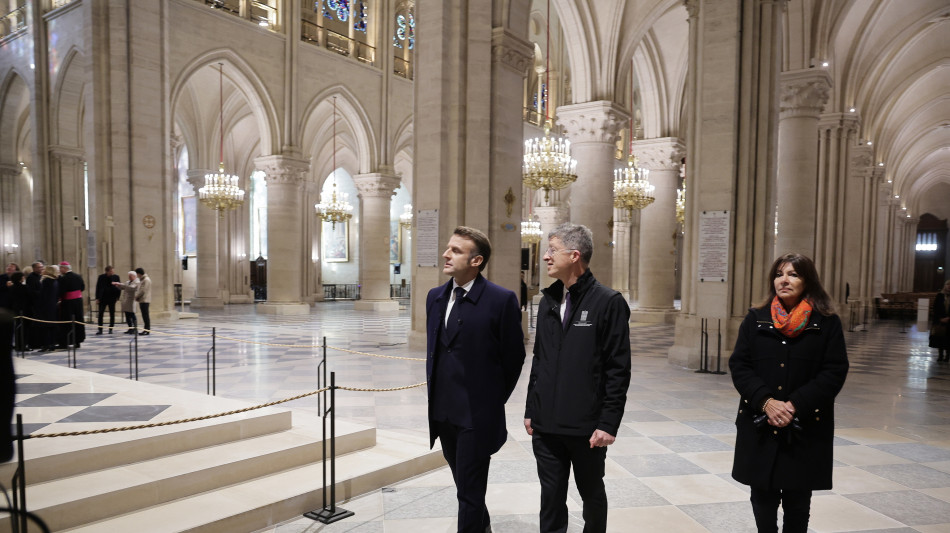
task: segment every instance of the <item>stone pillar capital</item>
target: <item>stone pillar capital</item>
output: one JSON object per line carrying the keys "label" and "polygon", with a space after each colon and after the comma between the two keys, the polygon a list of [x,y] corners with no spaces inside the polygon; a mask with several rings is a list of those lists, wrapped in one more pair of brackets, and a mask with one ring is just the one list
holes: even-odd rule
{"label": "stone pillar capital", "polygon": [[808,69],[781,72],[780,77],[780,118],[785,118],[801,116],[818,118],[828,100],[833,81],[826,69],[814,68]]}
{"label": "stone pillar capital", "polygon": [[569,209],[564,206],[542,206],[533,208],[533,213],[538,217],[538,221],[544,226],[550,226],[552,227],[567,221],[569,213]]}
{"label": "stone pillar capital", "polygon": [[209,169],[189,169],[186,171],[187,177],[187,181],[192,185],[195,195],[197,195],[200,188],[204,186],[205,180],[205,175],[213,171]]}
{"label": "stone pillar capital", "polygon": [[533,65],[534,57],[534,51],[532,43],[517,36],[504,27],[494,27],[492,31],[492,53],[493,63],[500,64],[510,69],[522,77],[526,76],[529,68]]}
{"label": "stone pillar capital", "polygon": [[352,176],[360,198],[376,197],[383,198],[388,198],[392,197],[396,190],[401,184],[401,178],[396,175],[384,173],[369,173]]}
{"label": "stone pillar capital", "polygon": [[629,114],[616,103],[608,101],[595,101],[557,107],[557,124],[563,128],[564,133],[572,143],[604,143],[611,144],[615,143],[621,130],[628,124]]}
{"label": "stone pillar capital", "polygon": [[268,185],[275,184],[286,184],[299,185],[303,183],[310,168],[310,160],[282,155],[271,155],[256,158],[254,162],[257,169],[265,172],[265,180]]}
{"label": "stone pillar capital", "polygon": [[22,173],[22,169],[21,165],[17,164],[10,164],[2,163],[0,166],[0,176],[9,176],[14,177],[19,175]]}
{"label": "stone pillar capital", "polygon": [[84,152],[79,148],[55,145],[50,147],[50,155],[54,158],[62,162],[75,163],[84,160],[85,156]]}
{"label": "stone pillar capital", "polygon": [[865,178],[873,181],[874,176],[873,173],[873,151],[871,147],[863,144],[861,145],[853,146],[850,151],[850,155],[849,168],[853,177],[861,178]]}
{"label": "stone pillar capital", "polygon": [[683,3],[686,9],[688,14],[688,18],[691,22],[697,18],[699,14],[700,8],[700,0],[684,0]]}
{"label": "stone pillar capital", "polygon": [[643,167],[652,170],[674,170],[679,171],[682,159],[686,153],[686,147],[682,140],[672,137],[634,141],[631,148]]}
{"label": "stone pillar capital", "polygon": [[854,113],[822,113],[819,118],[819,129],[836,129],[848,133],[856,133],[861,125],[860,117]]}

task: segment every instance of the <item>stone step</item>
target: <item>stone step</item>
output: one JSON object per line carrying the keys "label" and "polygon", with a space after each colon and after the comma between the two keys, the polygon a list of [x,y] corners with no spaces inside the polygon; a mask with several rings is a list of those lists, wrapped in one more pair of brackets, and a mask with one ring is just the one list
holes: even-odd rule
{"label": "stone step", "polygon": [[[323,455],[320,429],[295,428],[287,431],[232,441],[46,482],[27,485],[27,500],[30,510],[44,519],[54,532],[227,486],[319,461]],[[375,440],[375,429],[343,423],[338,425],[336,443],[338,454],[371,447]]]}
{"label": "stone step", "polygon": [[[313,463],[183,498],[66,530],[70,533],[116,532],[157,533],[186,532],[231,533],[252,532],[322,507],[322,463]],[[341,501],[444,466],[444,460],[439,449],[430,450],[427,439],[422,436],[382,430],[376,430],[376,446],[336,457],[336,500]]]}
{"label": "stone step", "polygon": [[[28,485],[35,484],[157,458],[183,452],[292,429],[292,411],[268,408],[221,418],[212,422],[204,421],[124,432],[36,439],[30,439],[25,442],[25,465]],[[16,459],[0,466],[0,479],[10,479],[18,465]],[[70,443],[65,450],[62,441]]]}

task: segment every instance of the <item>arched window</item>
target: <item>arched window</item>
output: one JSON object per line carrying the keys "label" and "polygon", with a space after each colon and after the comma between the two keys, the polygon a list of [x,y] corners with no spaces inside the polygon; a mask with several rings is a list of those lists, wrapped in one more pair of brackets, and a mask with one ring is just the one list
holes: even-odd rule
{"label": "arched window", "polygon": [[402,77],[409,79],[413,79],[412,66],[412,58],[415,41],[415,19],[412,5],[402,4],[397,9],[394,24],[393,46],[394,48],[394,73]]}
{"label": "arched window", "polygon": [[262,256],[266,259],[268,255],[267,226],[267,202],[266,175],[263,171],[257,170],[252,173],[250,177],[250,248],[252,261]]}
{"label": "arched window", "polygon": [[345,56],[351,56],[364,63],[373,63],[375,59],[375,48],[371,45],[369,27],[369,9],[367,0],[314,0],[312,10],[302,9],[301,32],[302,40],[313,43]]}

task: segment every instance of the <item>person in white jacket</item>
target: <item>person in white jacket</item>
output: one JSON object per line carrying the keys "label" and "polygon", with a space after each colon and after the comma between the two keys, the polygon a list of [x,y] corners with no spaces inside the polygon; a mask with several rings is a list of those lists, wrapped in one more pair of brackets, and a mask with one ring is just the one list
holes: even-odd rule
{"label": "person in white jacket", "polygon": [[135,295],[140,283],[138,279],[136,271],[128,271],[128,282],[124,283],[118,282],[113,282],[113,285],[120,289],[122,293],[120,298],[121,308],[125,315],[127,324],[129,328],[125,333],[128,334],[135,334],[137,329],[135,313],[136,309],[136,302]]}
{"label": "person in white jacket", "polygon": [[143,330],[140,335],[149,335],[151,329],[149,312],[151,296],[151,279],[148,277],[143,268],[140,267],[135,269],[139,282],[139,286],[135,293],[135,299],[139,306],[140,311],[143,318]]}

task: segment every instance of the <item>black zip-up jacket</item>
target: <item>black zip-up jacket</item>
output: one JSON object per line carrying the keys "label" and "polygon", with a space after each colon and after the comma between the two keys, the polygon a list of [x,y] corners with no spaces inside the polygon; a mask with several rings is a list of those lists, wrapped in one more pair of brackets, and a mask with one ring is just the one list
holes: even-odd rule
{"label": "black zip-up jacket", "polygon": [[589,437],[598,428],[616,437],[623,414],[631,373],[631,351],[629,333],[630,308],[620,293],[600,284],[588,269],[570,289],[572,309],[568,328],[563,329],[559,310],[564,289],[562,281],[557,281],[542,292],[537,321],[536,339],[527,395],[525,418],[531,420],[532,429],[545,433]]}

